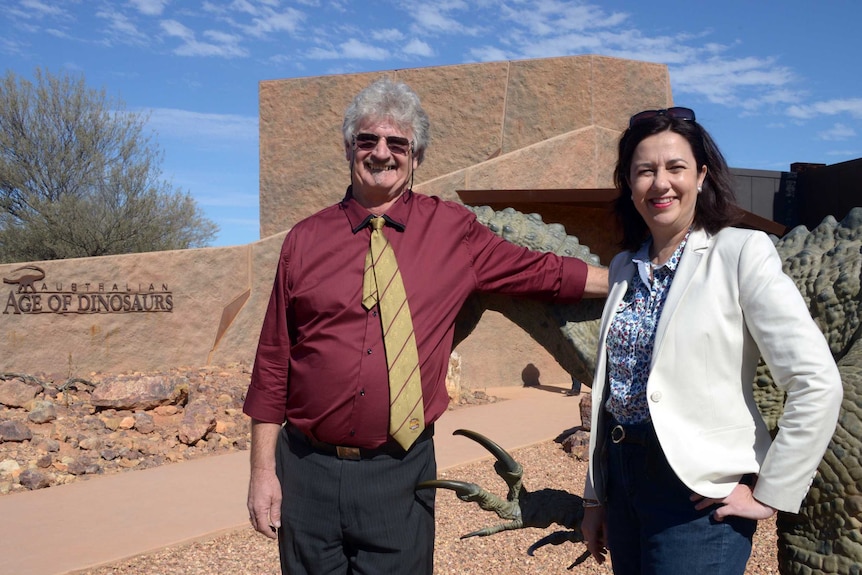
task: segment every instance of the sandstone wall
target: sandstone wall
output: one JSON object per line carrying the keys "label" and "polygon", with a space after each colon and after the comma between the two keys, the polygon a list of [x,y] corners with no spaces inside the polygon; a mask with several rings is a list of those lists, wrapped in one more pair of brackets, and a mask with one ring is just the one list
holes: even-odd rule
{"label": "sandstone wall", "polygon": [[260,200],[261,238],[288,229],[300,219],[341,199],[350,179],[340,134],[343,111],[357,92],[382,75],[406,82],[418,93],[431,120],[431,141],[425,160],[414,175],[417,190],[455,200],[457,189],[570,188],[611,187],[616,139],[632,114],[643,109],[666,107],[672,104],[667,66],[599,56],[576,56],[556,58],[486,63],[268,81],[260,83]]}
{"label": "sandstone wall", "polygon": [[[42,262],[0,265],[0,334],[0,372],[60,374],[64,377],[84,377],[91,372],[146,371],[185,366],[193,367],[252,360],[272,282],[283,233],[246,246],[212,248]],[[44,276],[28,285],[21,277]]]}

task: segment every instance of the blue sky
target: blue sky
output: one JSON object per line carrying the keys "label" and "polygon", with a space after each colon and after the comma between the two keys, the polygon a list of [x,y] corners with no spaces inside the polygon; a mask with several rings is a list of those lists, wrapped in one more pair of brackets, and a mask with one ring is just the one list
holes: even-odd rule
{"label": "blue sky", "polygon": [[206,0],[0,0],[0,60],[2,68],[31,79],[35,68],[83,74],[88,84],[124,101],[128,109],[149,114],[148,124],[165,156],[162,166],[166,180],[191,193],[222,230],[213,245],[245,244],[259,239],[258,172],[258,83],[263,80],[490,61],[595,54],[668,64],[675,104],[693,107],[734,167],[787,171],[792,162],[836,163],[862,157],[862,40],[857,28],[862,20],[862,4],[856,0],[741,0],[672,2],[667,0],[586,2],[558,0],[439,0],[412,2],[389,0]]}

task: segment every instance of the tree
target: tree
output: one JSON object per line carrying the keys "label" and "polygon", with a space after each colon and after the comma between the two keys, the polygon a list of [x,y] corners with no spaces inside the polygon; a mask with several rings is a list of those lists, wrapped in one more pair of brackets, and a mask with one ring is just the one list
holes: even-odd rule
{"label": "tree", "polygon": [[126,111],[122,101],[108,99],[104,91],[87,88],[83,77],[58,76],[36,69],[34,83],[8,72],[0,83],[0,262],[34,261],[200,247],[209,244],[218,229],[215,223],[205,217],[191,196],[161,179],[161,151],[144,130],[147,116]]}

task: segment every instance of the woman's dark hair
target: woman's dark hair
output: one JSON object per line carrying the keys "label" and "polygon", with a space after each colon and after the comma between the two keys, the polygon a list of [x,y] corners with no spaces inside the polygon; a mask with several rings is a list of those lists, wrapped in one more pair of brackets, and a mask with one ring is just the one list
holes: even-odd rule
{"label": "woman's dark hair", "polygon": [[614,211],[623,233],[622,248],[629,250],[637,250],[649,234],[647,226],[632,202],[632,191],[628,183],[633,155],[639,143],[648,137],[666,131],[671,131],[684,137],[691,146],[698,168],[707,165],[707,175],[696,201],[694,221],[694,227],[713,233],[738,222],[742,216],[742,211],[735,202],[734,179],[721,152],[707,131],[695,121],[672,118],[662,114],[635,123],[623,133],[619,142],[617,164],[614,173],[614,179],[619,195],[614,205]]}

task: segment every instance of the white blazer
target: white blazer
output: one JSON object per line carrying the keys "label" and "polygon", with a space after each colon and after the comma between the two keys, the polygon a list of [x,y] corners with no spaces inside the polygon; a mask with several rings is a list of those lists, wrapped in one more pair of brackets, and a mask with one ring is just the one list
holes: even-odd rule
{"label": "white blazer", "polygon": [[[713,236],[701,230],[691,231],[658,323],[646,394],[654,429],[672,470],[694,492],[709,498],[726,498],[744,474],[758,474],[754,498],[781,511],[798,512],[835,429],[843,394],[839,372],[827,344],[792,280],[782,272],[782,263],[770,239],[762,232],[727,227]],[[590,467],[584,497],[604,501],[602,446],[606,440],[606,339],[613,315],[637,270],[628,251],[615,256],[609,270],[610,293],[601,319],[597,362],[592,391],[592,430],[590,442]],[[788,395],[774,442],[753,399],[753,383],[758,360],[762,353],[776,383]]]}

